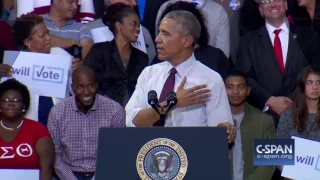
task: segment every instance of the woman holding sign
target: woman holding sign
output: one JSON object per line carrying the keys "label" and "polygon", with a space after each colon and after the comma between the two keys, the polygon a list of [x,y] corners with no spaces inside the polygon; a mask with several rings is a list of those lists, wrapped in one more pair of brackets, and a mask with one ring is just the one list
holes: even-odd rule
{"label": "woman holding sign", "polygon": [[107,96],[112,99],[125,106],[135,89],[138,77],[142,71],[148,64],[148,55],[134,47],[130,44],[137,41],[140,30],[140,21],[138,16],[134,10],[129,6],[122,3],[117,3],[110,5],[106,11],[108,13],[103,17],[106,17],[105,22],[108,22],[108,27],[115,37],[111,42],[103,42],[94,44],[87,56],[85,61],[85,65],[89,66],[95,71],[99,85],[98,93]]}
{"label": "woman holding sign", "polygon": [[40,180],[48,180],[52,179],[52,175],[54,162],[54,145],[49,132],[45,126],[38,122],[24,118],[24,116],[28,111],[30,103],[30,97],[28,88],[24,85],[14,79],[10,79],[0,84],[0,113],[1,117],[0,124],[0,169],[40,169]]}
{"label": "woman holding sign", "polygon": [[[19,48],[19,49],[30,52],[41,53],[59,55],[72,57],[69,53],[62,49],[57,47],[52,47],[50,38],[49,31],[45,25],[43,17],[37,15],[30,14],[26,15],[23,15],[19,18],[18,18],[13,27],[14,34],[14,38]],[[41,122],[45,125],[47,124],[48,115],[53,105],[60,101],[62,99],[41,96],[37,95],[31,95],[31,104],[29,113],[25,116],[30,119],[37,120]],[[73,57],[71,71],[75,70],[83,62]],[[71,92],[71,88],[67,93]]]}

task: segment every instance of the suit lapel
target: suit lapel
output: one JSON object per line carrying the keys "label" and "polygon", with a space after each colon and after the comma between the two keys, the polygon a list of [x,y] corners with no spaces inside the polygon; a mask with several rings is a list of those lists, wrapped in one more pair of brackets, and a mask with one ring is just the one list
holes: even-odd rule
{"label": "suit lapel", "polygon": [[120,68],[123,73],[126,74],[126,72],[122,61],[120,55],[116,44],[114,40],[113,40],[111,45],[112,51],[112,57],[115,61],[116,63]]}
{"label": "suit lapel", "polygon": [[132,50],[131,51],[130,59],[127,67],[127,71],[126,71],[129,75],[130,73],[130,72],[134,71],[135,66],[136,68],[136,63],[137,65],[140,58],[137,54],[136,55],[137,49],[135,47],[131,47]]}
{"label": "suit lapel", "polygon": [[277,68],[280,73],[281,71],[281,70],[278,63],[273,47],[270,37],[267,30],[265,26],[261,29],[260,36],[260,42],[263,47],[262,51],[265,51],[265,53],[262,53],[270,57],[266,59],[271,59],[271,62],[266,62],[268,63],[272,63]]}

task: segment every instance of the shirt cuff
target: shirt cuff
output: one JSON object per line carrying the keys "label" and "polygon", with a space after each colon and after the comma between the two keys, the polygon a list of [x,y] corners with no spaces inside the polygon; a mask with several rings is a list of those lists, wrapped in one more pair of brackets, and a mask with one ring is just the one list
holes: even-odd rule
{"label": "shirt cuff", "polygon": [[269,106],[265,104],[265,105],[262,111],[265,112],[267,112],[269,110]]}
{"label": "shirt cuff", "polygon": [[144,108],[137,108],[132,110],[131,110],[128,112],[127,110],[126,119],[126,127],[136,127],[134,123],[133,122],[133,121],[135,117],[138,113],[139,111],[143,109]]}

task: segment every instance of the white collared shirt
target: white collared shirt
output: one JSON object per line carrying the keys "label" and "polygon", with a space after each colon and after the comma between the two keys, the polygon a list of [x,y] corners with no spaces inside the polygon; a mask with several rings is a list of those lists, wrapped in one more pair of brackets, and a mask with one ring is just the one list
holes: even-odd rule
{"label": "white collared shirt", "polygon": [[[207,84],[207,88],[211,90],[211,95],[205,104],[194,105],[192,106],[180,108],[175,108],[169,112],[165,124],[168,127],[172,126],[176,127],[187,126],[216,126],[221,122],[229,122],[233,124],[230,108],[223,80],[218,73],[210,69],[195,59],[194,54],[190,58],[174,68],[178,71],[175,75],[175,80],[174,91],[176,92],[178,87],[182,81],[183,77],[186,76],[187,80],[184,88],[190,88],[197,85]],[[140,110],[151,107],[148,103],[148,92],[151,90],[155,90],[159,98],[165,82],[170,73],[168,72],[174,67],[168,62],[165,62],[151,66],[145,68],[139,77],[137,82],[136,89],[133,94],[126,107],[126,127],[135,126],[132,121]]]}
{"label": "white collared shirt", "polygon": [[289,41],[289,29],[285,21],[279,28],[277,28],[267,23],[266,22],[266,27],[270,38],[273,46],[274,46],[274,39],[275,37],[274,30],[278,29],[282,29],[282,31],[280,31],[279,36],[281,43],[283,59],[284,66],[285,66],[287,57]]}

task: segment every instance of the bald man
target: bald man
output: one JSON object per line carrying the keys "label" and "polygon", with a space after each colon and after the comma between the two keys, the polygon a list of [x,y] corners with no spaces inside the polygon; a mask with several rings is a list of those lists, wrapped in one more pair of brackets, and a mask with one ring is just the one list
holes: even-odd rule
{"label": "bald man", "polygon": [[123,108],[116,102],[110,99],[97,94],[96,95],[98,84],[94,73],[88,66],[79,66],[74,72],[72,78],[73,82],[72,86],[75,96],[70,97],[65,99],[53,107],[49,115],[48,128],[51,134],[55,144],[56,156],[55,171],[60,179],[76,180],[89,179],[94,179],[95,169],[97,143],[98,139],[98,131],[100,127],[125,127],[125,114]]}

